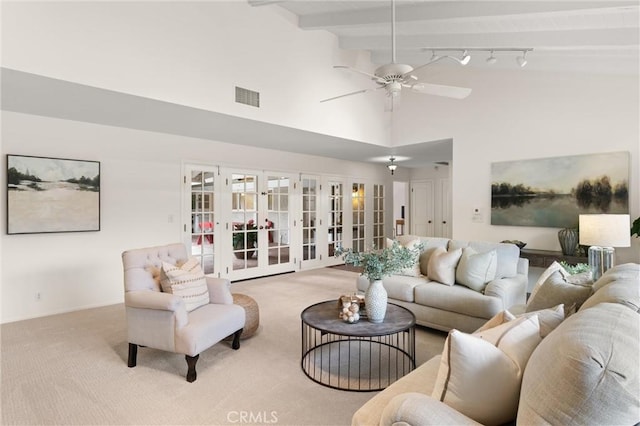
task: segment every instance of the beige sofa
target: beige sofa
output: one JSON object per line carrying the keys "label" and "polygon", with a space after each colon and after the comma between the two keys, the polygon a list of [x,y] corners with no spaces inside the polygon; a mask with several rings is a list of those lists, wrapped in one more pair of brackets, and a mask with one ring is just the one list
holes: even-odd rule
{"label": "beige sofa", "polygon": [[[633,425],[640,422],[640,380],[639,376],[640,354],[640,264],[630,263],[614,267],[605,273],[593,286],[594,293],[583,303],[578,312],[564,320],[535,347],[524,370],[517,408],[516,425],[546,424],[557,425]],[[431,395],[435,384],[442,356],[436,356],[371,399],[354,414],[351,425],[457,425],[478,423]],[[500,383],[485,384],[486,389],[499,389]]]}
{"label": "beige sofa", "polygon": [[[413,312],[419,325],[445,331],[455,328],[470,333],[478,328],[497,313],[512,306],[525,303],[528,280],[528,260],[519,257],[520,252],[518,247],[512,244],[477,241],[467,241],[406,235],[397,238],[401,244],[407,244],[419,238],[423,245],[419,260],[419,273],[397,274],[383,278],[383,284],[389,297],[389,301],[405,307]],[[439,283],[428,278],[429,260],[437,248],[444,248],[450,252],[457,249],[464,249],[469,247],[480,253],[484,253],[495,250],[497,261],[495,279],[491,280],[481,292],[457,283],[451,286]],[[370,283],[365,276],[358,276],[357,289],[364,292]]]}

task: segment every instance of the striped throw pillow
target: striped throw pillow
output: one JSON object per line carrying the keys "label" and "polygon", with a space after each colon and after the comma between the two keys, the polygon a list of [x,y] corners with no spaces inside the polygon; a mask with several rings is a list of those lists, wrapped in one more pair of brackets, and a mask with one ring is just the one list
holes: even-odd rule
{"label": "striped throw pillow", "polygon": [[197,258],[192,258],[180,266],[174,265],[164,262],[162,264],[161,284],[163,292],[170,293],[183,298],[188,312],[192,311],[199,307],[209,303],[209,295],[205,277]]}

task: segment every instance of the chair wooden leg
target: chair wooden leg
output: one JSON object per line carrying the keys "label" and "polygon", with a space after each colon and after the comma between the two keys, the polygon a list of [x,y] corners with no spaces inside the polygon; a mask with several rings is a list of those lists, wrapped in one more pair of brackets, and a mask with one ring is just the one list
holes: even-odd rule
{"label": "chair wooden leg", "polygon": [[188,366],[188,371],[186,376],[186,380],[191,383],[195,381],[197,377],[196,368],[196,364],[198,360],[199,356],[199,355],[192,356],[186,355],[185,354],[185,358]]}
{"label": "chair wooden leg", "polygon": [[132,368],[136,366],[137,360],[137,345],[132,343],[129,343],[128,362],[128,367]]}
{"label": "chair wooden leg", "polygon": [[240,348],[240,337],[242,333],[243,329],[239,329],[241,330],[236,331],[233,336],[232,348],[235,350],[236,350]]}

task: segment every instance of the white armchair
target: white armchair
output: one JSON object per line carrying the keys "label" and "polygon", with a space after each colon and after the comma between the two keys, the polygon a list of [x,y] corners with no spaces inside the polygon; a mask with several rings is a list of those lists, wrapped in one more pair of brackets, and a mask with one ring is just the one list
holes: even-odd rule
{"label": "white armchair", "polygon": [[162,262],[179,265],[188,260],[188,255],[184,245],[179,243],[162,246],[130,250],[122,253],[124,272],[125,302],[129,344],[128,367],[136,367],[138,346],[153,348],[185,355],[188,368],[186,378],[189,383],[196,380],[196,364],[200,353],[233,334],[232,349],[240,348],[240,335],[245,323],[245,312],[243,308],[233,304],[229,280],[205,276],[209,297],[209,303],[188,312],[182,297],[172,294],[162,292],[160,281]]}

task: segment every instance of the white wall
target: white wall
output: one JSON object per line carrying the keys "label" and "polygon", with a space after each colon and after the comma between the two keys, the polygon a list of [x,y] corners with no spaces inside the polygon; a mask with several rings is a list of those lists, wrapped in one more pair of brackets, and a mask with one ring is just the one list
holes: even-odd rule
{"label": "white wall", "polygon": [[[336,37],[325,31],[303,31],[298,28],[295,16],[276,6],[252,7],[245,0],[188,2],[147,1],[2,2],[1,30],[3,67],[188,106],[375,144],[387,144],[389,135],[382,105],[384,94],[380,94],[380,102],[372,102],[372,96],[358,96],[334,102],[319,103],[323,99],[366,87],[371,82],[357,74],[334,69],[332,65],[350,65],[366,71],[373,71],[368,54],[358,51],[344,51],[339,49]],[[260,92],[261,108],[252,108],[235,102],[235,85]]]}
{"label": "white wall", "polygon": [[[240,167],[261,170],[268,168],[275,171],[300,172],[359,177],[367,181],[390,184],[387,169],[376,165],[273,151],[198,139],[21,114],[3,111],[2,116],[2,153],[4,162],[7,154],[44,156],[101,161],[101,231],[84,233],[9,235],[3,232],[0,238],[2,248],[1,269],[1,321],[5,322],[89,307],[123,302],[121,251],[128,249],[181,241],[181,179],[183,162]],[[1,174],[0,187],[6,188],[6,174]],[[0,222],[6,223],[4,207],[0,214]],[[41,300],[36,300],[36,293],[41,293]],[[168,222],[171,214],[175,219],[173,223]],[[390,205],[387,214],[392,214]]]}
{"label": "white wall", "polygon": [[[554,250],[560,250],[556,228],[497,226],[490,225],[491,198],[490,193],[492,162],[595,153],[623,151],[630,151],[630,212],[632,219],[640,216],[640,97],[639,76],[605,75],[583,73],[559,74],[520,70],[510,71],[461,69],[456,72],[442,73],[432,82],[473,87],[472,95],[463,101],[411,94],[403,99],[403,113],[397,117],[396,139],[406,143],[453,138],[452,197],[454,238],[499,241],[506,239],[517,239],[527,242],[527,248]],[[632,238],[632,247],[616,249],[618,262],[640,262],[640,238]],[[481,224],[472,221],[472,212],[477,206],[482,209],[484,220]]]}

